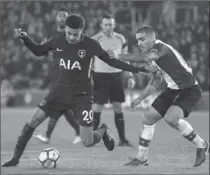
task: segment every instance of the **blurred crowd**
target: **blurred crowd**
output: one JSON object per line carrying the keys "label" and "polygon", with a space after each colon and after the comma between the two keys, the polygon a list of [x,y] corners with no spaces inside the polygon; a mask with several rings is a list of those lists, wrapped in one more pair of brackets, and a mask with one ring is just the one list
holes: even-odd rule
{"label": "blurred crowd", "polygon": [[[51,58],[42,57],[38,59],[22,44],[20,40],[14,38],[14,29],[20,27],[26,30],[31,37],[37,42],[42,42],[45,37],[49,35],[51,29],[53,28],[56,12],[61,6],[65,6],[72,13],[78,13],[84,16],[87,24],[85,30],[85,34],[92,37],[99,29],[99,22],[100,18],[105,11],[116,15],[120,20],[118,23],[117,31],[122,32],[129,41],[129,51],[132,52],[135,47],[135,42],[134,35],[129,28],[124,27],[125,24],[123,20],[129,21],[129,15],[127,15],[128,6],[132,7],[132,2],[119,2],[103,1],[91,3],[91,1],[73,2],[64,2],[40,1],[19,1],[9,2],[5,2],[2,11],[1,9],[2,33],[3,43],[1,40],[1,79],[4,79],[12,85],[14,89],[31,88],[39,88],[48,74],[49,68],[49,59]],[[203,89],[208,91],[209,85],[208,65],[209,63],[209,15],[208,7],[206,7],[202,14],[199,15],[199,19],[195,22],[186,19],[185,21],[174,25],[168,25],[160,20],[158,24],[154,26],[157,31],[157,38],[158,38],[170,44],[179,50],[192,68]],[[137,88],[143,88],[146,81],[136,76]],[[118,12],[121,11],[126,17],[121,16]],[[1,81],[2,84],[5,81]]]}

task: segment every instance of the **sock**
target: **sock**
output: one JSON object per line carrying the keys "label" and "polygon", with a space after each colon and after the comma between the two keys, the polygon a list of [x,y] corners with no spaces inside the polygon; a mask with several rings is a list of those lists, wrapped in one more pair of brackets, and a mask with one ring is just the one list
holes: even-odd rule
{"label": "sock", "polygon": [[50,118],[49,117],[48,125],[46,133],[46,137],[50,138],[55,127],[58,121],[58,119]]}
{"label": "sock", "polygon": [[101,112],[93,112],[94,119],[93,122],[94,120],[93,125],[93,130],[96,131],[94,130],[98,129],[100,122],[100,120]]}
{"label": "sock", "polygon": [[80,134],[79,128],[79,124],[77,122],[75,114],[73,112],[67,111],[64,115],[69,124],[73,127],[74,131],[75,129],[76,136],[79,136]]}
{"label": "sock", "polygon": [[139,148],[137,158],[142,161],[146,160],[147,158],[149,145],[152,139],[153,138],[155,125],[144,125],[143,128],[142,132],[139,138]]}
{"label": "sock", "polygon": [[206,146],[206,144],[204,140],[195,132],[190,124],[186,121],[182,119],[179,119],[178,124],[178,129],[181,133],[182,136],[187,139],[191,142],[195,144],[197,148],[205,148]]}
{"label": "sock", "polygon": [[23,153],[28,142],[32,136],[33,133],[35,129],[31,127],[27,124],[23,127],[21,134],[18,138],[17,143],[15,148],[13,157],[18,160],[19,160]]}
{"label": "sock", "polygon": [[115,118],[115,123],[118,133],[120,141],[122,141],[122,142],[126,140],[125,137],[125,127],[123,113],[115,113],[114,120]]}

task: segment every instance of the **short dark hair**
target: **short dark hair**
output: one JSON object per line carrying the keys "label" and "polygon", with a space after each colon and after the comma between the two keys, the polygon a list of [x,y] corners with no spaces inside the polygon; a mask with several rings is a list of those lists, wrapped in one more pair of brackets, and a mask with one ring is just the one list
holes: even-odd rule
{"label": "short dark hair", "polygon": [[102,17],[102,19],[114,19],[114,18],[111,14],[105,13]]}
{"label": "short dark hair", "polygon": [[62,6],[59,10],[58,8],[58,12],[63,11],[68,13],[69,15],[69,10],[67,8],[63,7]]}
{"label": "short dark hair", "polygon": [[84,29],[85,25],[85,20],[82,16],[75,14],[71,14],[73,15],[68,16],[65,22],[66,26],[67,26],[73,29]]}
{"label": "short dark hair", "polygon": [[148,33],[155,33],[155,31],[151,26],[144,24],[142,24],[138,29],[136,32],[137,33],[143,32]]}

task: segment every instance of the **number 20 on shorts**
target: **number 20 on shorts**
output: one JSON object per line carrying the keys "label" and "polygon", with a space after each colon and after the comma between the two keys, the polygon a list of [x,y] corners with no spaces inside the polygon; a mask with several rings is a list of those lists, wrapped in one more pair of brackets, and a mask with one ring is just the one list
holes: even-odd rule
{"label": "number 20 on shorts", "polygon": [[84,116],[83,120],[87,122],[88,124],[92,122],[93,120],[93,111],[91,110],[89,111],[86,110],[82,111],[82,113],[83,117]]}

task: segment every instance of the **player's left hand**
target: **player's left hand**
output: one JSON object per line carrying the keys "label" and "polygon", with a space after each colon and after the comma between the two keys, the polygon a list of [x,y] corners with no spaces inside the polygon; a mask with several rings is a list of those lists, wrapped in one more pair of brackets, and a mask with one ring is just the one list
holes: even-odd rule
{"label": "player's left hand", "polygon": [[139,105],[142,101],[142,100],[141,96],[133,100],[131,104],[131,108],[135,110],[135,107]]}
{"label": "player's left hand", "polygon": [[135,86],[135,80],[132,78],[128,78],[128,89],[133,89]]}
{"label": "player's left hand", "polygon": [[15,34],[16,37],[21,39],[26,36],[27,36],[27,34],[23,29],[19,28],[14,30]]}

